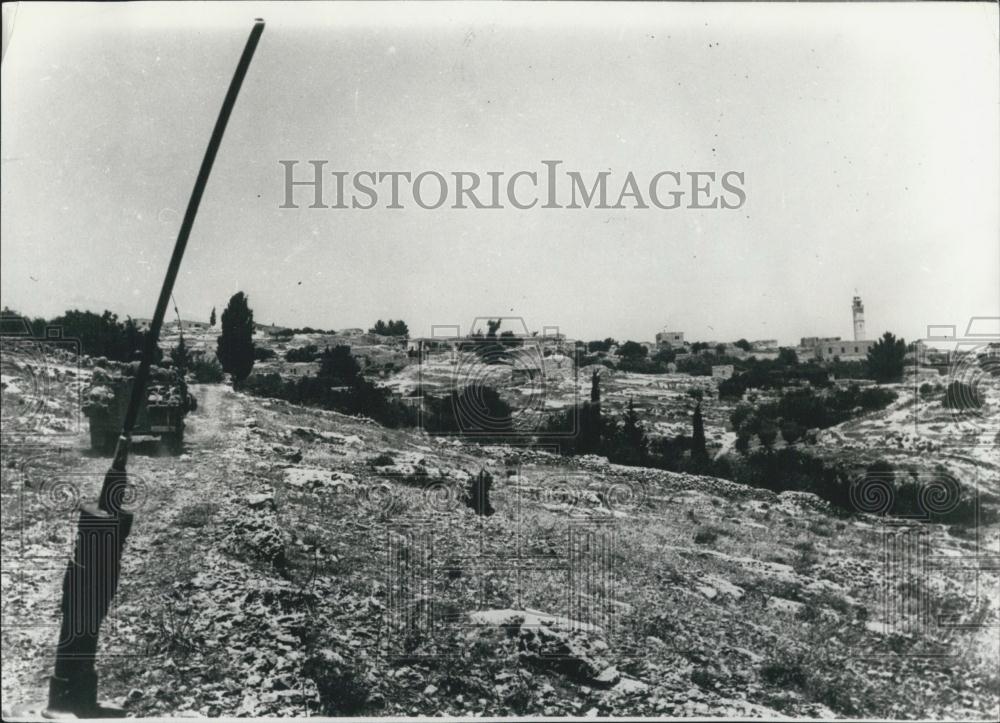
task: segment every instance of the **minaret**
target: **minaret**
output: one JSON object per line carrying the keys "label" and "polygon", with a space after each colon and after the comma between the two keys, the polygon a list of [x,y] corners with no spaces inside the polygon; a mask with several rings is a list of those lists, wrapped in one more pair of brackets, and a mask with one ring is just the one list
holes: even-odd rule
{"label": "minaret", "polygon": [[853,297],[852,308],[853,315],[854,337],[854,341],[865,341],[864,307],[860,296],[856,295]]}

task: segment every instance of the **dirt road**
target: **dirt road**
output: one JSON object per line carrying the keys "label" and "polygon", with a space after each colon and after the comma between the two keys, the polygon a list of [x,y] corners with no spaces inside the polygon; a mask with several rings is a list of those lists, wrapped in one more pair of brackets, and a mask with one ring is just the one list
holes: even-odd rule
{"label": "dirt road", "polygon": [[[10,446],[4,449],[3,586],[3,706],[45,699],[59,623],[58,607],[63,570],[72,553],[75,518],[73,510],[77,502],[95,499],[110,459],[90,452],[85,429],[78,437],[50,443]],[[104,679],[112,668],[121,670],[128,660],[120,655],[145,654],[140,640],[129,640],[129,619],[169,581],[178,560],[196,561],[207,542],[178,524],[178,515],[197,509],[208,511],[223,508],[230,491],[226,482],[234,473],[231,457],[222,453],[239,445],[247,430],[239,423],[245,415],[246,401],[222,385],[200,385],[191,387],[199,402],[197,410],[187,417],[186,440],[181,456],[167,456],[156,441],[138,441],[134,446],[128,469],[134,486],[130,497],[136,520],[124,551],[120,588],[115,605],[102,632],[101,671]]]}

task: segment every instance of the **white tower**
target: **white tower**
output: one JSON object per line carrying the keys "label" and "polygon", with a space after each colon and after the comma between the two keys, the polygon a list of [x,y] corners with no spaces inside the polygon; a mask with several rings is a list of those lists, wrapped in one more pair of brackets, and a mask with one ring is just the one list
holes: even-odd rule
{"label": "white tower", "polygon": [[853,298],[852,306],[854,333],[854,341],[865,341],[864,307],[860,296],[856,295]]}

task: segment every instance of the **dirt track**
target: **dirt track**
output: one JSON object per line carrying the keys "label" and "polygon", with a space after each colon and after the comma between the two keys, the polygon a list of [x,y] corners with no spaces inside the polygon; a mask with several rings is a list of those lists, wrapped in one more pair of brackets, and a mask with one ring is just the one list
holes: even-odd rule
{"label": "dirt track", "polygon": [[[95,499],[110,459],[90,452],[85,428],[77,438],[6,448],[3,485],[5,501],[4,526],[4,624],[3,705],[9,705],[45,699],[59,623],[58,606],[63,570],[72,553],[72,539],[76,526],[71,503]],[[225,506],[232,464],[219,453],[239,444],[245,401],[222,385],[196,385],[191,388],[199,402],[197,410],[188,416],[183,454],[179,457],[167,456],[155,439],[135,442],[128,468],[134,488],[132,499],[135,521],[123,555],[121,580],[115,605],[102,632],[102,658],[99,669],[128,663],[109,656],[140,654],[117,636],[125,622],[171,573],[166,560],[196,560],[204,541],[179,529],[174,522],[179,511],[198,504]]]}

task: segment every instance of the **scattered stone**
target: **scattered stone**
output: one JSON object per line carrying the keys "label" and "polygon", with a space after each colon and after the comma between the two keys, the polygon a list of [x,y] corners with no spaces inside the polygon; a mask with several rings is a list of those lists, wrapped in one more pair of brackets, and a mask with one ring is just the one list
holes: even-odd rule
{"label": "scattered stone", "polygon": [[598,687],[609,687],[613,686],[621,680],[621,675],[615,666],[609,666],[593,679],[594,684]]}
{"label": "scattered stone", "polygon": [[301,461],[303,457],[301,450],[292,446],[278,444],[273,446],[272,448],[279,456],[288,461],[293,463],[297,463]]}
{"label": "scattered stone", "polygon": [[258,493],[247,496],[247,504],[252,508],[256,508],[269,507],[275,509],[274,496],[272,493]]}
{"label": "scattered stone", "polygon": [[804,607],[803,603],[772,596],[767,599],[767,608],[783,613],[796,614]]}
{"label": "scattered stone", "polygon": [[710,586],[706,585],[699,585],[695,587],[703,596],[710,600],[715,599],[718,595],[718,591],[714,588]]}
{"label": "scattered stone", "polygon": [[617,693],[625,695],[630,694],[647,692],[650,687],[648,684],[633,678],[622,676],[620,681],[614,685],[613,690]]}

